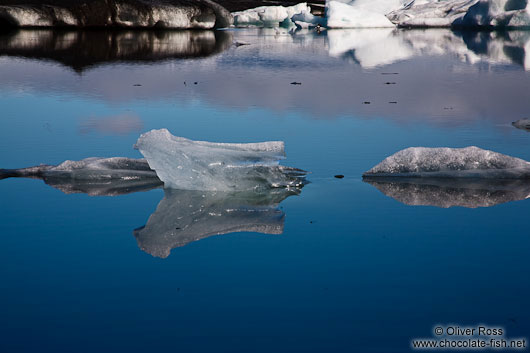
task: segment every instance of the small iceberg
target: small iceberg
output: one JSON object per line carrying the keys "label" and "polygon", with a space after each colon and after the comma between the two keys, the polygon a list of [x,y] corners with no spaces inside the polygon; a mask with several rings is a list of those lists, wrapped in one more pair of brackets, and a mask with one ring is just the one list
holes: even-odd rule
{"label": "small iceberg", "polygon": [[435,148],[413,147],[402,150],[387,158],[364,174],[362,178],[371,177],[403,177],[426,178],[461,178],[514,179],[530,179],[530,162],[517,158],[472,146],[464,148]]}
{"label": "small iceberg", "polygon": [[145,133],[140,136],[135,146],[146,159],[150,167],[154,170],[167,188],[191,190],[229,191],[240,190],[258,190],[283,187],[301,187],[306,183],[305,178],[307,172],[294,168],[279,165],[279,161],[285,158],[284,143],[280,141],[241,144],[237,143],[217,143],[201,141],[195,141],[180,137],[173,136],[166,128]]}
{"label": "small iceberg", "polygon": [[315,16],[312,16],[310,7],[304,2],[296,5],[287,7],[281,6],[264,6],[232,13],[234,26],[239,27],[255,26],[264,27],[277,27],[281,25],[288,26],[292,23],[291,19],[293,16],[298,15],[295,20],[300,21],[308,21],[315,20]]}
{"label": "small iceberg", "polygon": [[0,179],[15,177],[21,177],[42,179],[47,184],[68,194],[75,193],[85,193],[91,196],[113,196],[141,191],[145,191],[160,187],[164,185],[150,167],[145,159],[134,159],[122,157],[102,158],[92,157],[78,161],[66,161],[58,165],[41,165],[27,168],[15,169],[0,169]]}
{"label": "small iceberg", "polygon": [[246,191],[230,192],[180,190],[166,189],[164,198],[160,202],[156,210],[149,218],[145,226],[134,230],[134,235],[140,249],[156,257],[165,258],[169,256],[171,249],[211,236],[237,232],[255,232],[265,234],[279,234],[283,233],[285,213],[278,208],[279,203],[289,196],[300,194],[300,189],[272,189],[261,192]]}
{"label": "small iceberg", "polygon": [[530,119],[528,118],[524,118],[526,119],[521,119],[516,121],[512,123],[513,126],[519,129],[525,130],[530,132]]}
{"label": "small iceberg", "polygon": [[375,187],[384,194],[404,204],[412,206],[433,206],[442,208],[457,207],[473,208],[494,206],[499,204],[526,199],[530,197],[530,180],[498,179],[464,179],[430,178],[426,179],[416,178],[391,178],[379,177],[375,178],[367,177],[362,180]]}

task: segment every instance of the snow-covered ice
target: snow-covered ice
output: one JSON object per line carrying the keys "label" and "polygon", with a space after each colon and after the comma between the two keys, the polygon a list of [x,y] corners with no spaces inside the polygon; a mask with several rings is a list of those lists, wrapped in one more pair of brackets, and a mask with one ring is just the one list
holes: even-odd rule
{"label": "snow-covered ice", "polygon": [[150,169],[146,159],[134,159],[122,157],[101,158],[93,157],[77,161],[68,160],[58,165],[41,165],[27,168],[15,169],[0,169],[0,179],[12,177],[40,178],[47,184],[68,194],[73,193],[84,193],[94,196],[111,196],[146,190],[162,186],[162,183],[154,171]]}
{"label": "snow-covered ice", "polygon": [[514,179],[530,179],[530,162],[503,154],[472,146],[464,148],[437,148],[413,147],[402,150],[387,158],[364,174],[363,177],[400,177],[467,178]]}
{"label": "snow-covered ice", "polygon": [[295,168],[280,166],[278,161],[285,158],[284,143],[280,141],[241,144],[237,143],[216,143],[201,141],[195,141],[180,137],[173,136],[166,128],[145,133],[140,136],[135,146],[146,158],[151,168],[155,170],[158,176],[164,183],[165,187],[188,190],[206,190],[221,191],[244,190],[255,190],[279,187],[296,187],[303,186],[306,172]]}
{"label": "snow-covered ice", "polygon": [[287,7],[281,6],[264,6],[232,13],[234,19],[233,24],[237,27],[254,26],[277,27],[283,22],[288,20],[290,21],[293,16],[301,14],[305,16],[302,19],[299,15],[297,18],[298,22],[302,20],[307,21],[312,19],[315,20],[314,16],[311,18],[310,7],[305,3],[300,3],[296,5]]}
{"label": "snow-covered ice", "polygon": [[446,1],[430,0],[424,0],[420,1],[412,1],[404,7],[397,8],[386,15],[395,24],[401,26],[440,27],[462,26],[477,27],[526,27],[530,26],[530,20],[529,5],[527,0],[450,0]]}
{"label": "snow-covered ice", "polygon": [[402,7],[406,2],[406,0],[357,0],[345,1],[331,0],[326,3],[327,28],[366,28],[389,27],[396,27],[385,15],[395,9]]}

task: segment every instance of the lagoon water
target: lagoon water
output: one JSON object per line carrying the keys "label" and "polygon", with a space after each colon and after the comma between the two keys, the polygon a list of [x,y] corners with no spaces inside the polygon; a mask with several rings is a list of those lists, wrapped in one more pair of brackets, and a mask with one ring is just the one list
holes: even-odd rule
{"label": "lagoon water", "polygon": [[453,324],[462,327],[484,325],[504,328],[505,338],[530,338],[530,281],[529,183],[503,185],[474,183],[422,185],[362,182],[361,174],[400,149],[413,146],[442,147],[475,146],[530,160],[530,132],[513,127],[510,122],[530,116],[530,32],[455,32],[447,30],[337,30],[321,33],[266,29],[247,29],[222,31],[110,32],[17,31],[0,35],[0,168],[17,168],[96,156],[142,157],[132,147],[141,132],[162,128],[189,139],[222,142],[285,141],[287,158],[282,164],[309,170],[311,183],[299,191],[256,194],[196,192],[163,189],[157,184],[137,189],[45,183],[37,179],[9,178],[0,181],[2,238],[0,276],[1,319],[0,352],[114,352],[118,351],[245,352],[409,352],[412,338],[433,337],[433,327]]}

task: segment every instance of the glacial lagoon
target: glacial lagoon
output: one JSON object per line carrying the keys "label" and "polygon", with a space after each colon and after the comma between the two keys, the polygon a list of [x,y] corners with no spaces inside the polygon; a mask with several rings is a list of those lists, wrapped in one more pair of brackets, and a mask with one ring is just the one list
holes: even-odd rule
{"label": "glacial lagoon", "polygon": [[0,180],[2,239],[0,258],[2,311],[0,351],[11,352],[131,352],[168,350],[188,352],[410,352],[412,338],[433,337],[433,327],[443,325],[503,327],[506,338],[529,337],[530,243],[528,228],[530,181],[476,181],[362,179],[362,174],[390,155],[406,147],[479,147],[530,161],[530,132],[512,126],[512,122],[530,117],[530,31],[475,31],[381,29],[309,31],[250,29],[210,31],[99,31],[19,30],[0,34],[0,169],[13,169],[94,157],[143,157],[133,146],[142,132],[166,128],[174,135],[202,141],[247,143],[284,140],[287,159],[280,164],[309,171],[304,188],[225,192],[164,189],[159,180],[142,183],[86,183],[61,180],[11,177]]}

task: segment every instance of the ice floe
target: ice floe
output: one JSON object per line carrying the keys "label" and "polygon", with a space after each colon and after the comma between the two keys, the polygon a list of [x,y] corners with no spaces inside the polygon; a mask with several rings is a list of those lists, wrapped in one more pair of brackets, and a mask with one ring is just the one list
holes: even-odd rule
{"label": "ice floe", "polygon": [[41,165],[27,168],[15,169],[0,169],[0,179],[15,177],[40,178],[47,184],[66,193],[86,193],[92,196],[111,196],[152,189],[163,185],[154,171],[150,169],[146,159],[134,159],[122,157],[102,158],[93,157],[77,161],[68,160],[58,165]]}
{"label": "ice floe", "polygon": [[166,128],[145,133],[140,136],[135,146],[146,158],[151,168],[155,170],[158,176],[168,188],[191,190],[231,191],[236,190],[254,190],[278,187],[298,187],[304,185],[306,172],[295,168],[280,166],[278,161],[285,158],[284,143],[280,141],[241,144],[237,143],[217,143],[202,141],[195,141],[180,137],[173,136]]}
{"label": "ice floe", "polygon": [[385,159],[380,163],[365,173],[362,177],[394,177],[447,178],[477,178],[500,179],[530,179],[530,162],[503,154],[472,146],[464,148],[437,148],[413,147],[402,150]]}

